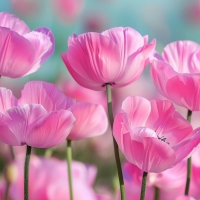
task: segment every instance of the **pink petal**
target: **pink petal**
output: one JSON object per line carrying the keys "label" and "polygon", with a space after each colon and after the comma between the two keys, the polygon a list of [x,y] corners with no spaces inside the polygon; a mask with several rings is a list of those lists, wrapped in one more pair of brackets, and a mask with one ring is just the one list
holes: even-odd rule
{"label": "pink petal", "polygon": [[54,38],[52,33],[49,29],[45,28],[38,28],[40,29],[36,29],[36,30],[26,34],[24,37],[31,42],[35,51],[35,58],[32,64],[32,66],[30,70],[24,75],[26,75],[30,74],[38,70],[40,67],[47,59],[49,57],[53,54],[54,50]]}
{"label": "pink petal", "polygon": [[0,41],[0,67],[1,65],[0,71],[0,75],[9,77],[14,78],[20,77],[27,73],[27,72],[31,67],[31,63],[32,63],[35,56],[35,53],[33,48],[31,44],[28,40],[14,32],[15,31],[11,31],[7,28],[4,28],[0,27],[0,36],[1,34]]}
{"label": "pink petal", "polygon": [[155,138],[147,137],[141,137],[141,142],[139,142],[135,140],[131,140],[130,135],[126,134],[123,139],[124,139],[124,154],[128,161],[136,165],[142,170],[148,172],[155,172],[157,173],[165,170],[169,168],[174,164],[175,160],[175,154],[172,148],[167,144]]}
{"label": "pink petal", "polygon": [[133,29],[128,27],[125,28],[121,27],[116,27],[118,28],[113,28],[105,31],[101,34],[110,38],[116,45],[120,51],[121,63],[122,67],[126,65],[126,61],[129,56],[138,51],[138,49],[144,46],[144,40],[140,33]]}
{"label": "pink petal", "polygon": [[13,95],[11,90],[1,87],[0,90],[0,112],[3,113],[7,110],[11,108],[12,107],[17,105],[17,100],[15,96]]}
{"label": "pink petal", "polygon": [[132,127],[144,126],[149,115],[151,111],[151,109],[150,102],[146,99],[141,97],[133,96],[132,97],[128,97],[123,101],[122,106],[122,110],[127,114],[130,127],[134,128]]}
{"label": "pink petal", "polygon": [[143,53],[138,53],[140,54],[135,53],[128,57],[126,64],[123,70],[120,71],[122,72],[118,74],[118,76],[115,81],[116,81],[116,84],[113,85],[113,87],[122,87],[127,85],[138,79],[141,74],[142,73],[144,68],[145,58]]}
{"label": "pink petal", "polygon": [[128,131],[126,127],[125,127],[123,122],[124,118],[125,113],[124,115],[124,113],[119,113],[121,114],[116,115],[114,120],[113,129],[113,134],[116,141],[119,147],[122,152],[124,151],[123,140],[124,134],[128,133]]}
{"label": "pink petal", "polygon": [[176,164],[187,157],[191,156],[191,151],[192,153],[199,144],[200,142],[200,128],[198,128],[193,131],[193,135],[192,135],[186,139],[176,145],[172,147],[175,152],[176,156],[176,160],[175,164]]}
{"label": "pink petal", "polygon": [[196,111],[200,110],[200,103],[199,105],[200,99],[200,76],[197,74],[177,74],[177,75],[170,79],[167,84],[166,86],[166,90],[169,98],[178,105],[185,107],[190,110],[192,111]]}
{"label": "pink petal", "polygon": [[177,75],[177,74],[168,63],[164,62],[160,60],[154,60],[152,63],[152,65],[150,71],[151,77],[155,85],[161,94],[162,94],[167,97],[168,97],[167,94],[166,87],[168,80],[172,78],[173,76]]}
{"label": "pink petal", "polygon": [[40,148],[48,148],[53,147],[58,145],[66,139],[75,124],[75,119],[71,112],[66,110],[59,110],[61,111],[57,111],[47,114],[39,120],[37,122],[30,133],[30,134],[27,135],[26,141],[28,145]]}
{"label": "pink petal", "polygon": [[172,103],[168,101],[155,100],[151,100],[151,112],[148,119],[146,123],[146,126],[154,130],[160,138],[162,137],[166,138],[166,142],[169,142],[171,147],[172,146],[178,143],[191,134],[193,129],[192,128],[189,122],[178,113],[175,109]]}
{"label": "pink petal", "polygon": [[40,104],[49,112],[62,109],[69,109],[74,103],[75,105],[75,99],[73,99],[64,95],[54,84],[41,81],[31,81],[26,84],[25,84],[24,88],[21,93],[22,93],[22,97],[19,99],[18,103],[19,105],[24,104]]}
{"label": "pink petal", "polygon": [[197,43],[190,41],[176,41],[178,42],[173,42],[167,45],[164,49],[162,56],[166,62],[168,62],[173,68],[176,72],[183,73],[191,73],[191,57],[192,53],[200,48],[200,44],[199,46]]}
{"label": "pink petal", "polygon": [[[1,140],[8,144],[15,145],[21,145],[26,144],[26,136],[31,130],[34,125],[42,116],[46,114],[46,110],[40,105],[27,105],[26,103],[26,105],[14,107],[6,111],[5,115],[1,115],[0,125],[3,130],[3,132],[1,132],[2,136],[0,137],[4,138]],[[15,137],[18,142],[14,141],[13,137],[14,139]]]}
{"label": "pink petal", "polygon": [[30,30],[28,26],[21,20],[14,15],[9,13],[3,12],[1,12],[0,15],[0,27],[3,27],[8,28],[13,31],[17,32],[18,34],[23,35],[29,32],[30,32]]}
{"label": "pink petal", "polygon": [[[100,87],[106,83],[112,83],[120,72],[120,58],[119,51],[116,45],[107,37],[97,33],[86,33],[88,34],[83,34],[73,39],[72,46],[70,45],[67,53],[62,54],[62,58],[73,77],[79,84],[83,82],[82,80],[78,80],[82,77],[84,80],[88,80],[90,82],[98,83],[99,87]],[[75,75],[78,74],[78,76]]]}
{"label": "pink petal", "polygon": [[153,39],[150,44],[147,44],[143,47],[142,52],[144,56],[145,60],[144,67],[145,67],[150,63],[151,63],[154,57],[154,54],[156,45],[156,41],[157,40]]}
{"label": "pink petal", "polygon": [[102,105],[93,104],[85,102],[79,102],[74,105],[71,110],[73,114],[76,119],[76,125],[72,130],[68,138],[72,140],[76,140],[85,139],[85,138],[97,136],[102,134],[105,133],[108,127],[108,122],[107,115]]}

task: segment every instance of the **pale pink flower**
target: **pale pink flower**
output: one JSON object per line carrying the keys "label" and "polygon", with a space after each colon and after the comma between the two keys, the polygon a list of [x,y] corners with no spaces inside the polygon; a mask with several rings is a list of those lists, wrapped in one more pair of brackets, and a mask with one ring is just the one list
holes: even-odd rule
{"label": "pale pink flower", "polygon": [[196,199],[190,196],[187,196],[183,195],[178,197],[174,200],[194,200]]}
{"label": "pale pink flower", "polygon": [[127,97],[122,104],[122,113],[115,116],[113,131],[114,136],[121,150],[128,161],[138,166],[142,170],[148,172],[161,172],[175,165],[188,156],[192,151],[200,142],[200,129],[193,130],[189,122],[180,115],[175,109],[172,103],[168,101],[158,101],[154,100],[150,101],[141,97]]}
{"label": "pale pink flower", "polygon": [[32,81],[27,83],[22,91],[22,97],[18,100],[19,104],[40,104],[49,112],[50,112],[62,109],[66,110],[67,109],[71,111],[76,119],[76,124],[69,136],[69,139],[78,140],[99,135],[100,135],[106,132],[108,125],[107,115],[103,107],[103,106],[95,104],[84,102],[75,103],[75,100],[71,98],[66,96],[53,84],[48,83],[40,81]]}
{"label": "pale pink flower", "polygon": [[12,78],[16,78],[24,76],[32,73],[38,70],[45,60],[53,54],[54,50],[54,38],[52,33],[49,29],[42,27],[37,29],[33,31],[30,31],[29,27],[22,21],[15,16],[8,13],[2,12],[0,15],[0,36],[1,34],[0,41],[0,76],[7,76]]}
{"label": "pale pink flower", "polygon": [[[22,93],[22,97],[19,101],[15,98],[10,90],[4,88],[0,88],[0,94],[1,98],[0,105],[0,127],[2,131],[0,134],[0,140],[7,144],[17,146],[28,144],[26,145],[42,148],[46,148],[55,146],[59,144],[66,139],[75,124],[75,119],[71,111],[65,109],[74,103],[74,100],[65,96],[58,88],[52,84],[41,82],[34,82],[27,83]],[[30,93],[33,92],[37,85],[41,86],[37,88],[37,96],[30,96],[26,90],[31,88]],[[46,91],[50,91],[51,95],[44,92]],[[45,102],[42,106],[41,102]],[[43,84],[45,87],[41,88]]]}
{"label": "pale pink flower", "polygon": [[[67,170],[66,161],[62,161],[54,158],[44,159],[46,158],[40,158],[32,155],[30,162],[30,169],[31,173],[29,175],[29,185],[30,183],[29,192],[29,199],[32,200],[45,200],[43,199],[53,200],[57,199],[60,200],[64,199],[68,200],[70,199],[69,194],[69,190]],[[97,200],[95,192],[92,187],[93,186],[97,171],[96,167],[91,165],[86,165],[80,162],[72,161],[72,175],[73,179],[74,199],[77,200]],[[23,176],[24,176],[23,171],[23,158],[19,158],[14,162],[14,166],[16,166],[17,170],[18,177],[16,181],[11,185],[10,190],[10,195],[11,199],[15,200],[19,200],[23,199],[23,183],[24,185]]]}
{"label": "pale pink flower", "polygon": [[110,29],[101,33],[97,33],[91,32],[79,35],[73,35],[69,38],[68,43],[68,51],[62,54],[62,58],[70,73],[75,80],[82,86],[90,89],[97,90],[105,90],[105,84],[109,84],[113,87],[121,87],[129,84],[134,81],[139,77],[143,70],[147,65],[152,57],[156,43],[154,39],[149,45],[147,36],[142,37],[137,31],[131,28],[125,28],[119,27]]}
{"label": "pale pink flower", "polygon": [[162,54],[162,58],[156,59],[152,62],[151,73],[152,79],[154,83],[157,88],[164,96],[172,101],[178,105],[182,106],[192,111],[200,110],[200,97],[199,93],[200,87],[200,69],[199,65],[200,59],[200,45],[194,42],[190,41],[177,41],[169,44],[165,47]]}

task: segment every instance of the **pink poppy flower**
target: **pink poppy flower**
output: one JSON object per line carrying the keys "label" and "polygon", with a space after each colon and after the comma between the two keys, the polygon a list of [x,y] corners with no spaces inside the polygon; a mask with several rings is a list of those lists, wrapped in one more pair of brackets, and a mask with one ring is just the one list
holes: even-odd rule
{"label": "pink poppy flower", "polygon": [[172,103],[168,101],[157,101],[155,100],[149,101],[141,97],[127,97],[122,104],[122,113],[115,116],[113,131],[114,136],[121,150],[128,161],[134,164],[144,171],[149,172],[161,172],[175,165],[189,155],[194,148],[200,143],[200,129],[193,130],[189,122],[180,115],[175,109]]}
{"label": "pink poppy flower", "polygon": [[156,41],[154,40],[149,44],[147,44],[148,40],[147,36],[142,37],[137,31],[131,28],[125,28],[119,27],[110,29],[101,33],[97,33],[91,32],[79,35],[74,35],[68,39],[68,45],[69,47],[67,52],[62,53],[62,58],[70,73],[75,80],[82,86],[90,89],[97,90],[105,90],[105,84],[108,83],[113,87],[121,87],[127,85],[132,82],[136,80],[140,75],[145,67],[149,62],[155,49]]}
{"label": "pink poppy flower", "polygon": [[16,78],[24,76],[32,73],[38,70],[45,60],[53,54],[54,50],[54,38],[52,32],[48,29],[43,27],[37,29],[33,31],[30,31],[29,27],[22,21],[15,16],[8,13],[2,12],[0,15],[0,36],[1,34],[0,41],[0,76],[7,76],[12,78]]}
{"label": "pink poppy flower", "polygon": [[76,119],[76,126],[72,130],[71,134],[69,135],[69,139],[78,140],[99,135],[100,135],[106,132],[108,125],[107,115],[103,107],[103,106],[95,104],[84,102],[75,103],[75,100],[71,98],[66,96],[53,84],[40,81],[32,81],[27,83],[22,91],[22,96],[17,103],[22,104],[40,104],[49,112],[50,112],[62,109],[66,110],[67,109],[71,111]]}
{"label": "pink poppy flower", "polygon": [[[31,103],[27,102],[23,102],[29,97],[24,88],[23,93],[27,94],[23,100],[23,94],[21,99],[17,103],[17,99],[13,96],[11,91],[4,88],[0,88],[0,94],[1,98],[0,105],[0,127],[2,131],[0,134],[0,140],[7,144],[16,146],[20,146],[26,144],[30,146],[42,148],[46,148],[55,146],[61,143],[69,134],[71,130],[75,124],[75,119],[71,111],[65,109],[62,107],[73,103],[73,99],[66,97],[63,93],[63,96],[59,95],[59,89],[57,92],[53,84],[43,83],[47,87],[44,89],[52,91],[51,96],[55,95],[55,98],[50,99],[43,90],[37,90],[38,95],[37,96],[38,100],[46,101],[46,107],[42,106],[40,102],[35,102]],[[32,92],[34,89],[34,81],[26,84],[26,88],[31,85],[32,87]],[[43,92],[42,94],[39,92]]]}
{"label": "pink poppy flower", "polygon": [[151,73],[152,79],[154,83],[157,88],[164,96],[172,101],[178,105],[182,106],[192,111],[196,111],[200,110],[200,97],[199,93],[200,87],[200,69],[199,65],[200,57],[200,45],[194,42],[190,41],[178,41],[169,44],[165,47],[161,58],[152,62]]}

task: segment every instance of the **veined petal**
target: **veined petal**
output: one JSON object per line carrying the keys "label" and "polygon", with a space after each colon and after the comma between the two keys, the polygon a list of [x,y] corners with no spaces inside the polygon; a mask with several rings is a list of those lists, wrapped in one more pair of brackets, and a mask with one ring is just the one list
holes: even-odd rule
{"label": "veined petal", "polygon": [[21,20],[14,15],[9,13],[3,12],[1,12],[0,15],[0,27],[3,27],[8,28],[13,31],[17,32],[18,34],[23,35],[29,32],[30,32],[30,30],[28,26]]}
{"label": "veined petal", "polygon": [[100,135],[106,132],[106,131],[108,127],[108,122],[107,115],[103,107],[103,106],[95,104],[84,102],[79,102],[74,105],[71,110],[73,114],[76,119],[76,125],[72,130],[68,137],[69,139],[74,140],[78,140],[86,138]]}
{"label": "veined petal", "polygon": [[0,71],[0,75],[9,77],[14,78],[20,77],[27,73],[27,72],[31,67],[31,63],[33,62],[35,55],[34,49],[29,41],[17,33],[13,31],[11,31],[7,28],[0,27],[0,36],[1,34],[0,41],[0,67],[1,65]]}
{"label": "veined petal", "polygon": [[113,82],[117,76],[121,72],[120,65],[120,56],[119,51],[116,45],[107,37],[97,33],[89,33],[87,34],[83,34],[73,39],[73,45],[69,47],[68,52],[62,55],[63,61],[67,60],[70,65],[66,66],[71,74],[71,68],[85,79],[91,81],[93,81],[101,85],[107,83]]}
{"label": "veined petal", "polygon": [[22,93],[22,97],[19,99],[18,103],[19,105],[24,104],[40,104],[49,112],[62,109],[68,109],[73,105],[76,103],[75,99],[73,99],[64,95],[63,92],[58,89],[54,84],[41,81],[31,81],[26,84],[25,84],[24,88],[21,93]]}
{"label": "veined petal", "polygon": [[15,106],[17,106],[17,98],[13,95],[11,90],[1,87],[0,90],[0,112],[3,113],[7,110]]}
{"label": "veined petal", "polygon": [[192,153],[194,149],[199,145],[200,141],[200,128],[198,128],[194,130],[192,135],[181,142],[172,147],[175,152],[176,156],[176,160],[175,164],[176,164],[182,160],[190,156],[191,156],[191,151]]}
{"label": "veined petal", "polygon": [[70,111],[64,110],[60,110],[50,113],[49,113],[44,116],[39,120],[37,122],[30,133],[26,136],[26,141],[28,145],[40,148],[48,148],[53,147],[58,145],[66,139],[75,124],[75,119],[73,115]]}
{"label": "veined petal", "polygon": [[124,151],[124,147],[123,140],[124,134],[126,134],[127,133],[128,135],[128,131],[129,127],[126,128],[123,121],[124,119],[124,115],[126,114],[122,113],[119,113],[121,114],[116,115],[114,120],[113,129],[113,134],[117,143],[119,147],[122,152]]}
{"label": "veined petal", "polygon": [[150,100],[151,106],[151,112],[148,119],[146,123],[146,126],[154,130],[160,138],[162,137],[166,138],[166,142],[169,142],[171,147],[172,146],[178,143],[188,136],[192,134],[192,127],[189,122],[176,111],[175,108],[172,103],[166,100],[166,101],[157,100],[152,100],[151,102]]}
{"label": "veined petal", "polygon": [[19,138],[9,129],[9,125],[5,122],[4,122],[6,118],[7,120],[7,116],[6,116],[1,113],[0,114],[0,141],[1,141],[7,144],[16,146],[20,146],[21,144],[21,142]]}
{"label": "veined petal", "polygon": [[25,38],[30,41],[35,51],[35,57],[30,69],[25,75],[27,75],[34,72],[38,70],[42,64],[46,61],[46,59],[52,55],[54,51],[54,38],[52,33],[49,29],[45,28],[40,28],[33,31],[24,35]]}
{"label": "veined petal", "polygon": [[144,40],[140,33],[133,29],[128,27],[125,28],[121,27],[116,27],[118,28],[113,28],[102,32],[102,35],[104,35],[110,38],[116,45],[120,51],[121,63],[122,67],[126,65],[126,61],[129,56],[138,51],[138,49],[139,49],[144,46]]}
{"label": "veined petal", "polygon": [[[168,62],[176,72],[181,73],[190,73],[191,71],[191,57],[192,53],[200,48],[200,44],[199,46],[197,43],[190,41],[176,41],[178,42],[173,42],[167,45],[164,49],[162,56],[166,62]],[[199,71],[200,73],[200,70]]]}
{"label": "veined petal", "polygon": [[160,60],[153,60],[152,65],[150,71],[151,77],[155,85],[161,94],[162,94],[167,97],[168,97],[167,94],[166,87],[168,80],[172,78],[173,76],[177,75],[177,74],[168,63],[165,62]]}
{"label": "veined petal", "polygon": [[149,115],[151,111],[151,107],[150,102],[146,99],[141,97],[135,96],[131,96],[133,97],[128,97],[123,101],[122,106],[122,110],[127,114],[129,126],[133,128],[136,127],[144,126]]}
{"label": "veined petal", "polygon": [[199,111],[200,109],[200,75],[198,74],[177,74],[177,75],[170,79],[167,84],[166,87],[166,91],[169,99],[171,100],[178,105],[185,107],[190,110],[193,111]]}
{"label": "veined petal", "polygon": [[157,172],[155,173],[161,172],[169,168],[174,164],[175,160],[175,153],[171,147],[166,143],[159,140],[155,138],[149,137],[141,137],[141,142],[135,141],[137,140],[131,140],[130,142],[130,135],[129,137],[128,134],[124,136],[124,154],[128,161],[136,165],[142,170],[148,172]]}
{"label": "veined petal", "polygon": [[[12,134],[15,135],[10,138],[14,138],[14,136],[17,138],[18,144],[11,144],[14,145],[22,145],[26,143],[26,136],[31,130],[34,125],[41,117],[47,113],[47,111],[40,105],[33,105],[35,104],[29,105],[27,104],[25,105],[13,107],[10,109],[6,111],[5,115],[2,115],[0,123],[0,126],[2,126],[2,129],[10,135]],[[1,133],[4,134],[6,133]],[[7,129],[6,127],[7,125]]]}
{"label": "veined petal", "polygon": [[127,85],[138,79],[142,72],[143,72],[144,68],[145,58],[143,53],[142,52],[140,53],[135,53],[129,56],[126,61],[127,61],[124,68],[120,71],[122,72],[118,74],[118,76],[115,81],[117,83],[112,86],[114,87],[122,87]]}

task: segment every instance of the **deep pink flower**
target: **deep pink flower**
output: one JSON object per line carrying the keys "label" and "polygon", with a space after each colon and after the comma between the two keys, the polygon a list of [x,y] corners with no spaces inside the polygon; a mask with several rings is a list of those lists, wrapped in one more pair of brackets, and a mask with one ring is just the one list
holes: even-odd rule
{"label": "deep pink flower", "polygon": [[148,40],[147,36],[142,37],[137,31],[131,28],[125,28],[119,27],[110,29],[101,33],[97,33],[91,32],[79,35],[74,35],[68,39],[68,51],[62,54],[62,58],[69,71],[73,77],[78,83],[84,87],[95,90],[105,90],[105,84],[108,83],[113,87],[121,87],[127,85],[132,82],[136,80],[140,75],[145,67],[149,62],[151,58],[155,48],[156,43],[154,39],[150,44],[147,44]]}
{"label": "deep pink flower", "polygon": [[190,41],[179,41],[168,44],[165,48],[162,54],[162,58],[154,60],[152,64],[151,71],[152,80],[160,92],[167,98],[179,105],[187,108],[192,111],[196,111],[200,110],[200,92],[199,94],[200,86],[200,69],[199,65],[200,57],[200,45],[194,42]]}
{"label": "deep pink flower", "polygon": [[180,115],[175,109],[172,103],[168,101],[157,101],[155,100],[149,101],[141,97],[127,97],[122,104],[122,113],[115,116],[113,131],[114,136],[121,150],[128,161],[138,166],[142,170],[148,172],[161,172],[175,165],[190,154],[193,149],[200,143],[200,129],[193,130],[189,122]]}
{"label": "deep pink flower", "polygon": [[[1,98],[0,105],[0,127],[2,131],[0,134],[0,140],[10,145],[18,146],[26,144],[32,146],[42,148],[46,148],[58,145],[59,144],[66,139],[75,124],[75,119],[71,111],[65,109],[70,106],[68,105],[73,105],[74,100],[70,98],[65,96],[57,87],[52,84],[47,83],[38,81],[34,82],[34,81],[26,84],[25,88],[22,92],[22,96],[19,101],[13,96],[11,91],[4,88],[0,88],[0,94]],[[36,87],[37,84],[37,96],[30,96],[26,89],[30,89],[30,95]],[[45,90],[50,92],[49,94],[45,93]],[[45,102],[43,104],[40,102]],[[32,101],[31,103],[30,98]]]}
{"label": "deep pink flower", "polygon": [[66,96],[53,84],[40,81],[32,81],[27,83],[22,91],[22,96],[17,103],[21,104],[40,104],[49,112],[50,112],[62,109],[66,110],[67,109],[71,111],[76,119],[76,126],[72,130],[71,134],[68,137],[73,140],[78,140],[99,135],[103,134],[107,130],[108,124],[107,115],[103,107],[103,106],[86,102],[82,102],[76,103],[75,99]]}
{"label": "deep pink flower", "polygon": [[7,76],[12,78],[16,78],[24,76],[32,73],[38,70],[45,60],[53,54],[54,50],[54,38],[52,32],[48,29],[43,27],[37,29],[33,31],[30,31],[29,27],[22,21],[15,16],[11,14],[2,12],[0,15],[0,67],[0,76]]}

